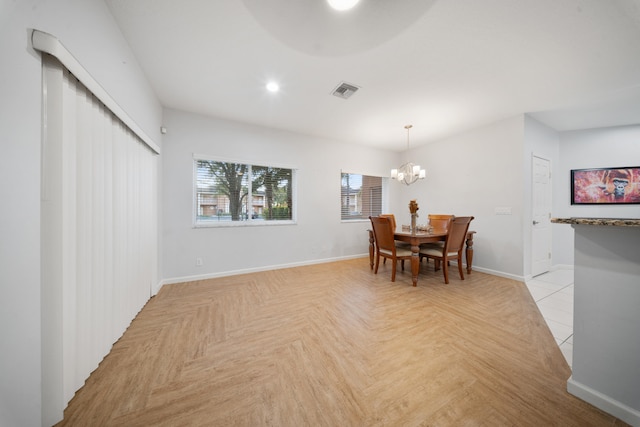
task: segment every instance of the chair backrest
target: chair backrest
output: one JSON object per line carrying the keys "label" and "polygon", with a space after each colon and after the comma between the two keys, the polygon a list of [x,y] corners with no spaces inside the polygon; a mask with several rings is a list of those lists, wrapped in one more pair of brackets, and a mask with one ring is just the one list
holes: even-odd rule
{"label": "chair backrest", "polygon": [[381,249],[389,251],[395,254],[395,250],[394,231],[391,227],[391,223],[389,218],[380,216],[376,217],[369,216],[373,228],[376,245],[379,251]]}
{"label": "chair backrest", "polygon": [[474,218],[472,215],[467,217],[454,217],[451,223],[449,232],[446,239],[444,251],[445,253],[458,252],[462,250],[466,237],[470,223]]}
{"label": "chair backrest", "polygon": [[391,224],[392,230],[393,231],[395,232],[397,224],[396,223],[394,214],[381,214],[379,216],[381,217],[385,217],[389,219]]}
{"label": "chair backrest", "polygon": [[434,214],[429,214],[428,217],[429,221],[429,225],[435,230],[439,230],[448,231],[449,226],[451,221],[454,217],[454,215]]}

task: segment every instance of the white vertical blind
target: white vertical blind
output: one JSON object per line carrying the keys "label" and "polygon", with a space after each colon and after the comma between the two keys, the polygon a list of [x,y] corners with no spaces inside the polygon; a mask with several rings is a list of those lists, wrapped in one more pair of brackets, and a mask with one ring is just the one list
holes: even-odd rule
{"label": "white vertical blind", "polygon": [[[61,99],[46,99],[44,115],[43,177],[51,191],[43,191],[43,238],[51,240],[43,243],[43,261],[51,275],[43,276],[43,288],[52,284],[42,305],[60,305],[43,309],[43,333],[53,333],[53,338],[43,339],[43,356],[48,351],[62,356],[60,366],[48,365],[42,369],[60,369],[61,373],[43,372],[43,389],[62,405],[58,416],[89,375],[109,352],[113,343],[119,339],[135,316],[150,298],[155,277],[157,246],[157,155],[66,69],[53,58],[44,58],[45,98],[60,95]],[[61,325],[46,325],[47,316],[62,316]],[[45,229],[61,227],[62,233],[49,232]],[[62,254],[47,253],[61,247]],[[62,111],[46,111],[59,107]],[[59,162],[59,168],[51,164]]]}

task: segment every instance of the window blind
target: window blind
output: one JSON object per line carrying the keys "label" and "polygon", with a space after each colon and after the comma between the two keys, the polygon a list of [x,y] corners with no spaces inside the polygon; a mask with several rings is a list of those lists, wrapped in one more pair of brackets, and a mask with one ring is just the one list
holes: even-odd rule
{"label": "window blind", "polygon": [[383,201],[383,189],[384,179],[380,177],[350,173],[341,173],[341,219],[345,221],[354,220],[361,220],[368,219],[369,216],[377,216],[382,213]]}
{"label": "window blind", "polygon": [[295,209],[294,188],[295,169],[256,165],[195,158],[194,162],[195,168],[195,226],[220,226],[243,223],[260,224],[265,225],[293,221]]}

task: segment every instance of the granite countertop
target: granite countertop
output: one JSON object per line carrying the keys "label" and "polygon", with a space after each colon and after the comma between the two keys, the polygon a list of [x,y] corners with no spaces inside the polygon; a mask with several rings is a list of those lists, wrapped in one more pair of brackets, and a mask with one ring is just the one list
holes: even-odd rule
{"label": "granite countertop", "polygon": [[570,218],[552,218],[550,222],[559,224],[586,225],[609,226],[640,227],[640,219],[628,218],[579,218],[574,217]]}

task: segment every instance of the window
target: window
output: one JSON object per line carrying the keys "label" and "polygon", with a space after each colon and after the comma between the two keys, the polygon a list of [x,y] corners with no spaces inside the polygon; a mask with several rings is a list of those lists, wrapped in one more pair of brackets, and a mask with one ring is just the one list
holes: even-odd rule
{"label": "window", "polygon": [[346,173],[341,173],[341,220],[364,220],[371,216],[377,216],[382,213],[383,199],[383,185],[385,182],[382,177],[369,176],[365,175]]}
{"label": "window", "polygon": [[295,175],[294,169],[277,167],[228,162],[195,158],[194,162],[196,179],[195,186],[195,226],[214,226],[260,224],[274,224],[291,223],[294,219],[294,199],[293,182]]}

